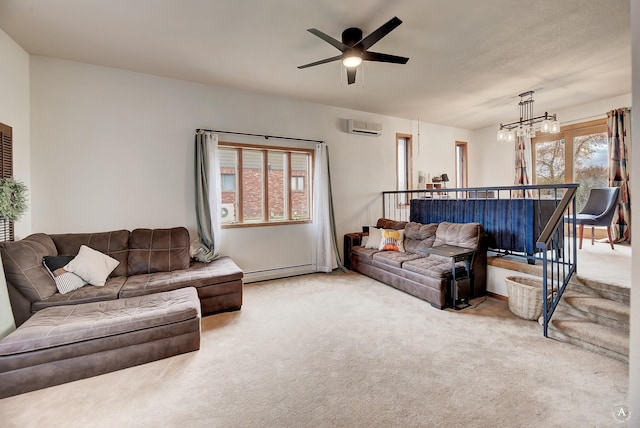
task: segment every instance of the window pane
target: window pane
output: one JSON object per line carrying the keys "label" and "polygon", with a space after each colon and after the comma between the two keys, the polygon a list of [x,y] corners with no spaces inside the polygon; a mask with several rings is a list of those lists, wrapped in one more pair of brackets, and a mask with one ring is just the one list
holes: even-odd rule
{"label": "window pane", "polygon": [[306,153],[291,153],[291,177],[292,181],[291,192],[292,214],[292,219],[308,219],[310,216],[310,204],[309,175],[310,155]]}
{"label": "window pane", "polygon": [[237,222],[236,214],[237,200],[238,195],[236,190],[237,188],[237,150],[229,148],[219,148],[221,181],[222,185],[221,198],[221,220],[222,224],[233,223]]}
{"label": "window pane", "polygon": [[256,222],[261,222],[264,220],[263,209],[263,191],[264,187],[263,176],[263,152],[258,150],[251,150],[243,149],[242,160],[242,186],[243,194],[242,198],[243,216],[243,222],[247,223]]}
{"label": "window pane", "polygon": [[588,198],[591,187],[608,187],[608,155],[607,132],[574,137],[573,141],[574,147],[574,182],[579,183],[576,196],[576,208],[578,212],[583,208]]}
{"label": "window pane", "polygon": [[397,144],[397,172],[398,190],[407,190],[407,166],[406,143],[406,138],[399,138]]}
{"label": "window pane", "polygon": [[536,184],[561,184],[565,182],[564,176],[565,170],[564,143],[564,139],[539,143],[535,144],[535,153],[536,163],[535,167],[536,173]]}
{"label": "window pane", "polygon": [[286,194],[286,183],[285,179],[286,161],[286,153],[278,151],[268,151],[268,206],[269,220],[285,220],[287,217]]}

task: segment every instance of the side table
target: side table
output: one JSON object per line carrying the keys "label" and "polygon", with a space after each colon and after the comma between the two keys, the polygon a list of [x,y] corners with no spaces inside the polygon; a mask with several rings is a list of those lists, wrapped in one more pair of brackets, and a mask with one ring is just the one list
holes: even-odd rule
{"label": "side table", "polygon": [[[423,250],[427,253],[451,258],[452,268],[451,272],[452,274],[451,285],[452,307],[455,310],[460,310],[470,306],[468,302],[465,302],[462,307],[458,305],[458,282],[464,280],[471,281],[470,263],[473,258],[475,251],[474,249],[450,245],[440,245]],[[465,261],[465,271],[464,275],[456,275],[456,262]],[[471,284],[469,281],[469,294],[471,294]]]}

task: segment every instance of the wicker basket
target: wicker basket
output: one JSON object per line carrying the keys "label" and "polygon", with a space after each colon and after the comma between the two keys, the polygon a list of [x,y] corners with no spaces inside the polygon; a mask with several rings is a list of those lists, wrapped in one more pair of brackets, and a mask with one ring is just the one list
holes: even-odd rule
{"label": "wicker basket", "polygon": [[542,310],[542,281],[538,279],[518,276],[507,276],[505,280],[508,296],[508,303],[510,311],[521,318],[528,320],[536,320],[541,316]]}

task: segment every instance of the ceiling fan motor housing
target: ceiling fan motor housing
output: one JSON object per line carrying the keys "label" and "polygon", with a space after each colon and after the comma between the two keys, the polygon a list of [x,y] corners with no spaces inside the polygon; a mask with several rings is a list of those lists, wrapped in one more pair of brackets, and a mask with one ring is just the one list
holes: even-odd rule
{"label": "ceiling fan motor housing", "polygon": [[348,45],[346,46],[352,47],[363,38],[363,33],[361,29],[354,27],[350,27],[352,28],[348,28],[342,32],[342,40],[343,44]]}

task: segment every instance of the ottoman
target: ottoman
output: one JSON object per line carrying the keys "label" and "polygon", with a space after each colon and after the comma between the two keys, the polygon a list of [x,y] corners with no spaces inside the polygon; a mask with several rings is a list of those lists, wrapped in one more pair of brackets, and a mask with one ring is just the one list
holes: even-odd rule
{"label": "ottoman", "polygon": [[200,303],[195,288],[190,287],[172,291],[109,301],[50,307],[39,311],[17,329],[0,341],[0,398],[6,397],[105,373],[196,350],[200,348]]}

